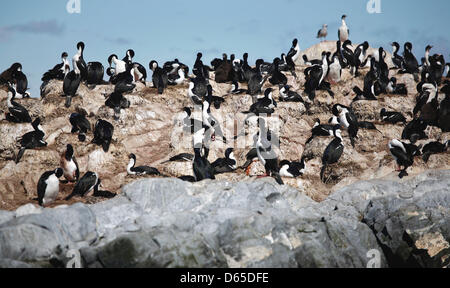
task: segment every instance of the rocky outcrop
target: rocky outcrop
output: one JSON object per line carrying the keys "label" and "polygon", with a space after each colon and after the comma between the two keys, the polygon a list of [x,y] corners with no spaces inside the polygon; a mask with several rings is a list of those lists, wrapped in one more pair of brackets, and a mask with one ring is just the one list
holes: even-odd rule
{"label": "rocky outcrop", "polygon": [[[132,105],[129,109],[122,111],[119,121],[113,121],[113,111],[104,105],[105,99],[113,90],[113,85],[100,85],[91,90],[82,84],[70,109],[65,108],[62,96],[62,82],[52,81],[43,87],[42,99],[17,100],[29,109],[32,117],[41,117],[48,147],[34,150],[27,150],[21,162],[16,165],[13,160],[18,151],[17,139],[33,128],[28,124],[10,124],[0,120],[0,209],[14,210],[23,205],[31,203],[36,196],[36,187],[39,177],[46,171],[58,168],[60,155],[68,143],[72,143],[82,173],[89,171],[97,172],[102,180],[103,189],[119,193],[122,187],[136,179],[126,175],[129,153],[137,154],[138,165],[151,165],[170,177],[192,175],[192,163],[178,163],[160,164],[165,160],[180,153],[192,153],[192,137],[181,133],[180,118],[183,107],[193,106],[187,95],[187,84],[166,89],[163,95],[158,95],[149,82],[146,87],[140,83],[130,95],[125,95]],[[324,91],[318,91],[314,104],[308,112],[302,104],[280,102],[276,112],[268,121],[269,126],[279,134],[281,148],[277,150],[280,160],[299,160],[304,153],[309,158],[305,175],[300,180],[284,179],[285,183],[297,189],[316,201],[324,201],[331,192],[360,180],[367,180],[394,175],[394,162],[387,149],[389,139],[399,138],[403,129],[402,125],[384,125],[380,123],[379,113],[382,108],[403,112],[409,121],[415,103],[416,85],[411,75],[397,75],[393,69],[390,76],[396,76],[399,83],[406,83],[409,92],[408,96],[390,95],[380,95],[379,101],[360,101],[351,103],[355,96],[352,89],[355,85],[363,88],[363,76],[354,78],[344,69],[342,82],[331,87],[336,94],[334,100]],[[374,121],[381,132],[361,130],[354,150],[351,146],[345,131],[345,152],[339,164],[330,166],[326,173],[328,184],[322,184],[318,177],[321,167],[321,157],[331,138],[318,138],[305,146],[316,117],[326,123],[331,115],[331,107],[336,103],[351,105],[360,121]],[[212,109],[212,113],[221,123],[226,136],[230,140],[241,131],[246,115],[238,112],[248,110],[252,102],[251,97],[246,95],[228,95],[230,85],[211,82],[215,94],[226,98],[220,110]],[[75,135],[70,133],[69,114],[81,110],[86,112],[92,125],[100,118],[113,123],[115,130],[110,152],[105,154],[101,147],[91,144],[92,132],[88,133],[86,143],[80,143]],[[245,162],[245,156],[253,144],[254,126],[246,128],[247,136],[239,138],[237,143],[225,144],[218,140],[212,144],[209,160],[213,161],[222,156],[227,148],[234,146],[239,166]],[[432,156],[427,164],[418,157],[409,172],[412,177],[429,169],[450,169],[450,153]],[[77,201],[87,204],[97,203],[104,200],[90,197],[66,202],[61,200],[71,192],[73,185],[61,185],[61,193],[54,205],[73,204]],[[335,51],[335,42],[323,42],[303,51],[311,59],[319,58],[322,51]],[[296,81],[288,72],[287,78],[294,91],[303,91],[304,77],[303,72],[306,67],[298,62]],[[236,182],[251,179],[242,171],[230,174],[220,175],[218,179]],[[450,133],[441,133],[440,129],[435,128],[429,131],[430,140],[446,141],[450,139]],[[6,91],[0,90],[0,109],[5,110]],[[255,176],[260,174],[263,168],[258,162],[249,175]],[[278,87],[274,87],[274,99],[278,99]],[[194,117],[202,119],[198,110]],[[428,141],[421,141],[417,144],[424,144]]]}
{"label": "rocky outcrop", "polygon": [[[70,207],[64,206],[53,209],[34,209],[30,206],[21,207],[17,212],[0,212],[0,267],[65,267],[69,261],[68,252],[79,251],[81,266],[86,267],[335,267],[427,267],[444,267],[450,264],[450,171],[429,171],[416,177],[403,181],[385,179],[358,182],[333,193],[327,200],[319,204],[290,186],[279,186],[271,179],[234,183],[226,181],[208,181],[192,184],[175,179],[144,179],[125,186],[122,195],[114,199],[92,205],[78,204]],[[378,257],[373,263],[372,253]]]}

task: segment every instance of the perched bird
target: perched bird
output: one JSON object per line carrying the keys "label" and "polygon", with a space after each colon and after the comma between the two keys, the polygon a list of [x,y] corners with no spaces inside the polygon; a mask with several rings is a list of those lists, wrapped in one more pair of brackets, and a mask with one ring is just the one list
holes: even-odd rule
{"label": "perched bird", "polygon": [[392,61],[396,69],[403,69],[403,61],[404,61],[403,57],[398,54],[400,47],[399,43],[395,42],[393,42],[392,45],[393,50],[392,57]]}
{"label": "perched bird", "polygon": [[193,137],[194,141],[194,151],[193,170],[195,177],[196,182],[202,181],[206,179],[210,179],[215,180],[214,169],[204,154],[202,156],[202,150],[204,149],[203,145],[203,141],[205,132],[204,128],[196,132]]}
{"label": "perched bird", "polygon": [[328,30],[327,32],[328,25],[327,24],[323,24],[322,28],[318,31],[317,37],[318,39],[323,38],[324,38],[325,41],[328,34]]}
{"label": "perched bird", "polygon": [[354,113],[351,108],[345,106],[340,104],[337,104],[333,106],[332,111],[334,116],[338,117],[339,122],[344,128],[348,130],[352,146],[355,147],[355,139],[359,137],[357,135],[359,130],[358,121],[356,116]]}
{"label": "perched bird", "polygon": [[449,149],[450,145],[450,140],[443,144],[439,142],[435,141],[436,142],[431,142],[425,145],[421,150],[422,158],[426,163],[429,161],[429,157],[432,155],[437,154],[444,153]]}
{"label": "perched bird", "polygon": [[44,74],[41,80],[44,82],[46,82],[54,79],[59,80],[64,80],[65,76],[70,72],[70,65],[68,59],[67,61],[68,54],[64,51],[62,55],[61,54],[62,63],[55,65],[54,68],[50,70]]}
{"label": "perched bird", "polygon": [[417,60],[415,56],[413,55],[412,50],[412,45],[410,42],[406,42],[404,46],[403,62],[402,63],[403,70],[400,71],[400,73],[406,73],[413,74],[414,78],[417,83],[419,79],[418,77],[419,69],[419,65]]}
{"label": "perched bird", "polygon": [[246,114],[251,114],[251,113],[256,115],[263,114],[270,114],[274,113],[274,109],[278,106],[276,102],[273,98],[273,92],[272,88],[267,88],[264,93],[264,97],[260,99],[255,103],[251,105],[250,109],[247,111],[241,113]]}
{"label": "perched bird", "polygon": [[287,85],[287,77],[281,72],[279,70],[280,59],[279,58],[275,58],[273,62],[274,68],[274,70],[270,78],[269,77],[269,82],[273,85]]}
{"label": "perched bird", "polygon": [[168,77],[168,85],[179,85],[183,84],[186,78],[186,74],[184,69],[182,67],[178,67],[175,74],[169,74]]}
{"label": "perched bird", "polygon": [[32,125],[34,129],[34,131],[24,134],[19,140],[20,147],[21,147],[17,155],[16,160],[16,164],[18,164],[23,156],[25,151],[25,150],[29,150],[38,148],[45,147],[47,146],[47,142],[44,141],[45,134],[41,126],[40,127],[41,122],[40,118],[36,118],[35,121],[33,121]]}
{"label": "perched bird", "polygon": [[113,109],[114,111],[114,120],[116,120],[116,121],[120,119],[120,115],[121,109],[126,109],[130,107],[130,101],[127,100],[122,94],[117,92],[113,92],[108,98],[105,102],[105,106],[106,106]]}
{"label": "perched bird", "polygon": [[291,86],[287,85],[283,86],[280,86],[279,92],[280,94],[279,100],[285,102],[300,102],[304,104],[307,109],[309,109],[309,104],[305,102],[301,96],[296,92],[295,91],[291,91]]}
{"label": "perched bird", "polygon": [[235,95],[245,94],[249,91],[245,89],[239,89],[239,85],[237,81],[233,81],[232,84],[232,85],[231,89],[230,94]]}
{"label": "perched bird", "polygon": [[292,44],[292,48],[290,50],[287,55],[287,57],[290,57],[294,63],[295,63],[298,58],[299,58],[300,54],[300,48],[299,44],[298,39],[294,39]]}
{"label": "perched bird", "polygon": [[38,182],[37,187],[38,201],[39,205],[43,207],[55,201],[59,192],[59,180],[63,175],[63,169],[59,168],[53,171],[48,171],[43,174],[40,178]]}
{"label": "perched bird", "polygon": [[344,151],[344,145],[339,126],[335,126],[333,130],[333,133],[335,137],[333,141],[329,144],[324,152],[322,159],[322,163],[323,165],[320,174],[321,181],[325,183],[326,178],[325,180],[324,174],[327,166],[333,164],[337,163],[340,159]]}
{"label": "perched bird", "polygon": [[192,78],[190,79],[191,81],[189,85],[188,92],[188,96],[192,101],[195,105],[202,105],[203,103],[203,99],[207,96],[208,90],[207,86],[208,84],[205,78],[200,76],[201,77]]}
{"label": "perched bird", "polygon": [[407,95],[408,93],[407,89],[405,84],[399,84],[398,85],[397,80],[395,77],[391,77],[391,78],[386,88],[386,92],[391,94],[400,95]]}
{"label": "perched bird", "polygon": [[413,165],[414,161],[414,157],[420,152],[418,147],[412,144],[408,144],[395,139],[390,141],[388,146],[391,154],[399,167],[403,167],[403,169],[400,168],[396,171],[400,171],[399,178],[404,178],[402,177],[408,176],[407,169]]}
{"label": "perched bird", "polygon": [[149,66],[153,73],[152,79],[153,83],[153,87],[157,88],[159,94],[162,95],[164,91],[165,88],[167,88],[168,82],[168,76],[166,72],[161,68],[159,67],[157,62],[153,60],[153,61],[150,62]]}
{"label": "perched bird", "polygon": [[338,39],[339,39],[341,43],[343,43],[348,40],[350,31],[346,24],[346,22],[345,20],[347,16],[345,15],[341,16],[342,24],[338,31]]}
{"label": "perched bird", "polygon": [[82,47],[84,50],[84,44],[80,43],[77,47],[81,48],[79,51],[73,58],[73,70],[66,75],[64,79],[63,86],[63,92],[66,97],[66,101],[65,105],[68,109],[71,105],[72,99],[76,94],[80,84],[83,78],[82,71],[85,68],[85,78],[87,75],[87,68],[85,63],[82,57]]}
{"label": "perched bird", "polygon": [[135,154],[130,154],[129,157],[130,161],[127,167],[127,171],[128,175],[134,175],[138,176],[149,175],[161,175],[159,171],[155,168],[147,166],[143,166],[135,167],[136,163],[136,158]]}
{"label": "perched bird", "polygon": [[114,131],[114,128],[112,124],[108,122],[101,119],[100,119],[96,122],[94,132],[94,138],[91,142],[98,145],[101,145],[104,151],[104,152],[108,152]]}
{"label": "perched bird", "polygon": [[6,119],[8,122],[17,123],[30,123],[33,121],[32,120],[27,109],[23,106],[16,102],[14,100],[16,96],[16,91],[14,85],[9,85],[8,87],[7,100],[7,105],[9,113],[6,113]]}
{"label": "perched bird", "polygon": [[406,125],[402,133],[402,139],[409,140],[412,142],[416,142],[413,140],[419,140],[428,139],[428,137],[426,133],[425,134],[425,129],[429,126],[421,119],[417,118],[415,119],[414,119]]}
{"label": "perched bird", "polygon": [[71,134],[79,132],[79,134],[78,138],[80,142],[84,142],[86,139],[86,135],[88,131],[91,131],[91,126],[90,122],[86,119],[85,115],[77,113],[72,113],[69,120],[72,126]]}
{"label": "perched bird", "polygon": [[216,175],[224,173],[228,173],[233,172],[237,169],[237,162],[233,152],[233,148],[228,148],[225,152],[225,158],[220,158],[211,164],[214,170],[214,174]]}
{"label": "perched bird", "polygon": [[446,84],[441,90],[441,92],[445,93],[445,97],[440,103],[439,110],[438,127],[441,128],[444,133],[446,132],[450,132],[450,84]]}
{"label": "perched bird", "polygon": [[388,112],[384,107],[380,112],[380,116],[382,121],[387,123],[394,124],[401,123],[406,124],[406,119],[401,113],[397,112]]}
{"label": "perched bird", "polygon": [[305,172],[305,159],[303,156],[300,162],[294,162],[296,161],[291,162],[287,160],[284,160],[280,162],[280,176],[282,177],[295,178],[302,176]]}
{"label": "perched bird", "polygon": [[61,155],[60,162],[60,166],[63,170],[65,179],[70,182],[75,182],[79,180],[80,173],[78,164],[74,155],[74,150],[72,145],[68,144],[65,152]]}
{"label": "perched bird", "polygon": [[94,190],[94,194],[96,194],[100,185],[100,180],[98,174],[94,172],[89,171],[77,182],[72,192],[69,196],[65,198],[65,201],[69,201],[71,199],[76,196],[83,197],[93,190]]}
{"label": "perched bird", "polygon": [[334,136],[334,128],[338,122],[336,115],[336,123],[330,124],[332,125],[321,124],[320,119],[316,119],[315,122],[314,126],[312,130],[312,134],[310,138],[306,141],[305,145],[309,144],[315,137],[325,137]]}

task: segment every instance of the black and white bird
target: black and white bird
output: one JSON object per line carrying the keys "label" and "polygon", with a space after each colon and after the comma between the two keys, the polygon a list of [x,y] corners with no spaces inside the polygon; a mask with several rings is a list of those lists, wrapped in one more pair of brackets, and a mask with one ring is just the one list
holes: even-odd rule
{"label": "black and white bird", "polygon": [[70,65],[68,59],[67,61],[68,54],[64,51],[61,56],[62,62],[62,63],[55,65],[53,69],[50,70],[44,74],[41,80],[45,82],[56,79],[57,80],[64,80],[65,76],[70,72]]}
{"label": "black and white bird", "polygon": [[450,140],[449,140],[444,143],[444,144],[440,142],[434,141],[436,142],[431,142],[425,145],[421,150],[422,158],[426,164],[429,160],[429,156],[436,154],[445,153],[450,147]]}
{"label": "black and white bird", "polygon": [[197,77],[202,77],[206,79],[209,79],[209,74],[210,68],[203,64],[202,60],[201,60],[203,56],[202,53],[198,53],[197,56],[197,58],[193,67],[193,71],[192,69],[193,74]]}
{"label": "black and white bird", "polygon": [[358,69],[366,65],[363,65],[366,59],[367,55],[367,51],[369,47],[369,44],[366,40],[365,42],[357,46],[353,53],[354,57],[355,71],[355,76],[358,76],[359,74]]}
{"label": "black and white bird", "polygon": [[247,111],[241,113],[246,114],[253,114],[257,115],[262,114],[270,114],[274,113],[275,110],[273,110],[277,107],[277,103],[273,98],[273,89],[271,88],[267,88],[264,93],[264,97],[260,99],[255,103],[251,105],[250,109]]}
{"label": "black and white bird", "polygon": [[[414,164],[414,157],[420,152],[418,147],[412,144],[408,144],[400,141],[396,139],[390,141],[388,145],[389,150],[391,155],[392,155],[396,162],[399,167],[396,172],[400,172],[399,177],[401,179],[406,176],[408,176],[407,169]],[[403,169],[400,168],[403,167]]]}
{"label": "black and white bird", "polygon": [[153,83],[153,87],[157,89],[159,94],[161,95],[164,93],[164,89],[167,88],[168,82],[168,76],[166,72],[161,68],[159,66],[157,62],[153,60],[154,61],[151,61],[149,65],[151,71],[152,69],[153,73],[152,79]]}
{"label": "black and white bird", "polygon": [[292,45],[291,49],[290,50],[287,55],[287,57],[290,57],[294,63],[296,62],[300,55],[300,48],[298,39],[294,39]]}
{"label": "black and white bird", "polygon": [[309,104],[305,102],[301,96],[301,95],[296,92],[291,90],[291,86],[287,85],[283,86],[280,86],[279,93],[279,101],[282,102],[299,102],[304,104],[307,110],[308,108],[309,110]]}
{"label": "black and white bird", "polygon": [[[339,124],[336,116],[334,116],[334,123],[330,124],[321,124],[321,123],[320,119],[315,119],[315,123],[311,132],[312,134],[310,138],[306,141],[305,145],[309,144],[315,137],[327,137],[334,136],[334,127]],[[332,122],[331,120],[328,122]]]}
{"label": "black and white bird", "polygon": [[133,49],[128,49],[126,53],[126,56],[121,60],[126,63],[127,66],[131,67],[131,66],[133,62],[133,58],[135,57],[135,53]]}
{"label": "black and white bird", "polygon": [[328,72],[328,65],[327,56],[326,52],[322,52],[322,65],[314,65],[310,67],[306,68],[304,72],[306,80],[305,85],[305,93],[307,93],[310,100],[314,101],[316,93],[316,90],[320,89]]}
{"label": "black and white bird", "polygon": [[273,85],[287,85],[287,77],[279,70],[280,60],[281,62],[280,58],[275,58],[273,62],[274,67],[273,74],[272,72],[270,79],[269,77],[269,82]]}
{"label": "black and white bird", "polygon": [[359,129],[358,120],[352,109],[343,105],[339,104],[337,104],[333,106],[332,111],[333,115],[337,117],[340,124],[342,126],[346,129],[347,129],[349,134],[352,146],[355,147],[355,139],[358,138],[358,133]]}
{"label": "black and white bird", "polygon": [[380,117],[383,122],[393,124],[401,123],[406,124],[406,119],[403,115],[402,113],[396,112],[388,112],[384,107],[380,112]]}
{"label": "black and white bird", "polygon": [[60,166],[63,170],[65,179],[70,182],[75,182],[79,180],[80,173],[78,164],[75,156],[74,155],[74,149],[72,145],[68,144],[66,148],[66,151],[61,155],[60,162]]}
{"label": "black and white bird", "polygon": [[338,125],[333,128],[333,133],[335,137],[333,141],[329,144],[324,152],[322,159],[322,166],[323,164],[320,174],[321,181],[322,180],[325,184],[326,180],[324,176],[327,166],[330,165],[337,163],[340,159],[344,151],[345,146],[341,135],[341,130],[340,130]]}
{"label": "black and white bird", "polygon": [[407,88],[405,84],[399,84],[398,85],[397,80],[395,77],[391,77],[391,78],[386,88],[386,92],[391,94],[400,95],[407,95],[408,93]]}
{"label": "black and white bird", "polygon": [[215,180],[215,176],[214,169],[210,162],[208,160],[206,156],[202,153],[204,150],[203,141],[205,132],[204,128],[196,132],[193,137],[194,147],[194,153],[193,168],[194,176],[197,182],[199,182],[208,179]]}
{"label": "black and white bird", "polygon": [[89,121],[85,116],[85,115],[78,113],[74,113],[70,116],[69,120],[72,126],[71,134],[72,133],[73,134],[79,132],[78,138],[80,142],[84,142],[86,139],[86,135],[88,131],[91,131],[91,125]]}
{"label": "black and white bird", "polygon": [[341,16],[342,24],[338,31],[338,39],[339,39],[341,43],[343,43],[349,39],[349,32],[350,34],[349,28],[348,28],[345,20],[347,16],[345,15]]}
{"label": "black and white bird", "polygon": [[[72,99],[76,94],[83,78],[81,70],[84,69],[87,77],[87,71],[86,64],[82,58],[82,50],[79,50],[79,52],[74,56],[72,61],[73,63],[73,70],[66,75],[64,79],[63,86],[63,91],[66,98],[65,106],[68,108],[71,106]],[[84,45],[79,44],[80,49],[84,47]]]}
{"label": "black and white bird", "polygon": [[425,83],[422,87],[422,93],[417,97],[417,101],[416,105],[413,110],[413,114],[416,116],[420,112],[419,118],[421,119],[430,126],[438,126],[439,111],[438,92],[438,87],[436,82],[432,83]]}
{"label": "black and white bird", "polygon": [[8,112],[10,113],[6,113],[6,119],[8,122],[15,123],[31,123],[32,121],[28,111],[25,107],[14,101],[16,94],[15,85],[9,85],[8,87],[7,100],[7,104]]}
{"label": "black and white bird", "polygon": [[416,140],[421,140],[430,138],[429,137],[425,132],[428,126],[423,119],[417,118],[415,119],[414,119],[406,125],[402,133],[402,139],[406,140],[410,140],[413,144]]}
{"label": "black and white bird", "polygon": [[292,178],[296,178],[302,176],[305,172],[305,167],[306,169],[305,163],[305,159],[303,156],[300,162],[299,162],[284,160],[280,162],[280,176],[283,177]]}
{"label": "black and white bird", "polygon": [[195,105],[202,105],[203,103],[204,98],[207,96],[208,90],[207,86],[208,84],[205,78],[200,76],[201,77],[192,78],[190,79],[191,81],[188,88],[188,96],[192,101]]}
{"label": "black and white bird", "polygon": [[140,82],[146,86],[147,72],[144,66],[138,63],[132,63],[131,66],[131,73],[133,76],[133,82],[135,83]]}
{"label": "black and white bird", "polygon": [[394,65],[394,68],[399,69],[403,69],[403,61],[404,61],[403,57],[398,54],[400,47],[399,43],[395,42],[394,42],[391,44],[393,49],[392,60],[392,61]]}
{"label": "black and white bird", "polygon": [[216,175],[226,173],[234,172],[237,168],[237,163],[236,159],[234,155],[233,148],[228,148],[225,152],[225,158],[220,158],[211,164],[214,170],[214,174]]}
{"label": "black and white bird", "polygon": [[100,119],[96,122],[94,130],[94,137],[92,141],[92,143],[102,146],[104,152],[108,152],[112,139],[114,131],[114,126],[110,123],[104,120]]}
{"label": "black and white bird", "polygon": [[54,202],[58,195],[60,189],[59,184],[60,184],[59,180],[63,175],[63,169],[59,168],[53,171],[48,171],[43,174],[40,178],[38,182],[37,187],[38,201],[39,205],[43,207]]}
{"label": "black and white bird", "polygon": [[33,121],[32,126],[34,129],[34,131],[29,132],[23,135],[18,141],[21,147],[17,155],[16,160],[16,164],[19,163],[24,154],[26,150],[36,149],[37,148],[46,147],[48,143],[44,141],[45,133],[42,128],[40,124],[41,124],[41,122],[40,118],[37,118]]}
{"label": "black and white bird", "polygon": [[71,199],[76,196],[78,197],[82,197],[87,196],[93,189],[95,194],[97,193],[101,182],[97,173],[89,171],[77,182],[72,192],[69,196],[65,198],[65,201],[69,201]]}
{"label": "black and white bird", "polygon": [[113,92],[108,98],[105,102],[105,106],[106,106],[114,110],[114,120],[118,121],[120,118],[120,114],[122,109],[126,109],[130,107],[130,101],[121,94],[123,93]]}
{"label": "black and white bird", "polygon": [[[109,65],[112,69],[113,75],[111,81],[112,84],[116,84],[114,82],[114,76],[116,76],[127,71],[127,67],[129,71],[131,66],[127,65],[127,62],[118,59],[117,55],[113,54],[108,57],[108,61]],[[113,69],[112,66],[113,63],[115,67]]]}
{"label": "black and white bird", "polygon": [[263,77],[262,74],[261,67],[263,64],[263,60],[259,59],[256,62],[256,66],[252,73],[251,74],[250,79],[248,83],[248,89],[247,93],[252,96],[254,96],[261,93],[261,90],[263,86],[267,79],[268,79],[269,75],[267,75]]}
{"label": "black and white bird", "polygon": [[186,79],[186,74],[185,70],[181,67],[177,67],[179,68],[176,68],[176,73],[168,75],[168,84],[171,85],[179,85],[183,84]]}
{"label": "black and white bird", "polygon": [[21,63],[17,63],[12,65],[14,66],[12,67],[16,67],[16,69],[12,71],[12,82],[10,82],[14,85],[16,92],[16,99],[20,99],[27,98],[31,97],[31,95],[28,91],[28,83],[27,76],[23,73],[22,68],[23,70]]}
{"label": "black and white bird", "polygon": [[246,89],[241,89],[240,90],[238,81],[233,81],[232,84],[230,92],[230,94],[235,95],[245,94],[249,91]]}
{"label": "black and white bird", "polygon": [[406,73],[413,74],[414,78],[417,83],[419,79],[418,77],[419,69],[419,65],[417,60],[415,56],[413,55],[412,50],[412,45],[410,42],[406,42],[404,46],[404,50],[402,66],[403,70],[400,71],[400,73]]}
{"label": "black and white bird", "polygon": [[325,41],[328,34],[328,29],[327,31],[328,26],[327,24],[323,24],[322,28],[318,31],[317,36],[316,38],[321,39],[319,38],[324,38]]}
{"label": "black and white bird", "polygon": [[279,185],[284,185],[280,175],[280,170],[278,157],[276,153],[272,144],[272,140],[269,139],[265,121],[263,118],[259,118],[258,121],[259,125],[259,129],[258,133],[254,137],[256,149],[257,156],[260,162],[264,165],[266,173],[262,177],[273,177]]}
{"label": "black and white bird", "polygon": [[129,157],[129,163],[127,167],[127,171],[128,175],[142,176],[145,175],[161,175],[158,169],[151,167],[147,166],[143,166],[135,167],[136,163],[136,158],[135,154],[130,154]]}
{"label": "black and white bird", "polygon": [[85,61],[83,55],[85,49],[85,45],[84,42],[79,42],[77,45],[77,53],[73,56],[72,60],[73,64],[73,67],[77,66],[80,72],[81,77],[82,81],[88,80],[87,79],[87,66]]}

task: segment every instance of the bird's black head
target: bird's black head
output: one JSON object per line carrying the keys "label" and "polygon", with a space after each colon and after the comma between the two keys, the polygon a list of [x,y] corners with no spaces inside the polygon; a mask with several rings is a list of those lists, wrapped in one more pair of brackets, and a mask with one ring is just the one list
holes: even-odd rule
{"label": "bird's black head", "polygon": [[244,53],[243,56],[243,58],[246,62],[248,59],[248,55],[249,57],[248,53]]}
{"label": "bird's black head", "polygon": [[410,51],[412,51],[412,44],[410,42],[406,42],[404,46],[404,49]]}
{"label": "bird's black head", "polygon": [[56,177],[59,178],[61,178],[63,175],[64,174],[63,169],[59,168],[57,168],[54,172]]}
{"label": "bird's black head", "polygon": [[273,93],[273,89],[271,88],[267,88],[264,93],[265,97],[269,98],[269,96]]}
{"label": "bird's black head", "polygon": [[393,76],[390,80],[395,86],[397,82],[397,79],[394,77]]}
{"label": "bird's black head", "polygon": [[84,51],[85,47],[85,46],[84,42],[79,42],[77,45],[77,49],[83,51]]}
{"label": "bird's black head", "polygon": [[189,118],[191,116],[191,112],[192,113],[190,108],[186,107],[183,109],[184,113],[185,111]]}
{"label": "bird's black head", "polygon": [[113,54],[109,56],[108,61],[108,62],[111,67],[113,59],[118,59],[117,55]]}
{"label": "bird's black head", "polygon": [[149,64],[149,66],[150,70],[155,71],[156,68],[158,68],[158,63],[154,60],[152,60]]}
{"label": "bird's black head", "polygon": [[233,148],[230,148],[226,149],[225,153],[225,157],[228,158],[229,158],[231,153],[233,153],[234,149]]}
{"label": "bird's black head", "polygon": [[63,52],[61,58],[65,59],[66,58],[68,57],[68,53],[67,52]]}
{"label": "bird's black head", "polygon": [[274,59],[273,62],[274,65],[279,65],[281,61],[280,58],[279,59],[278,57]]}
{"label": "bird's black head", "polygon": [[79,142],[80,141],[81,142],[85,142],[86,140],[86,135],[81,133],[78,135]]}
{"label": "bird's black head", "polygon": [[227,61],[228,57],[229,56],[225,53],[223,53],[222,57],[223,61]]}
{"label": "bird's black head", "polygon": [[345,15],[342,15],[341,19],[344,20],[347,18],[347,15],[343,14]]}
{"label": "bird's black head", "polygon": [[134,50],[130,49],[127,51],[127,56],[131,57],[129,58],[134,58],[135,54]]}
{"label": "bird's black head", "polygon": [[386,114],[386,109],[384,108],[382,108],[380,112],[380,115],[383,116]]}
{"label": "bird's black head", "polygon": [[203,56],[202,53],[198,53],[197,56],[197,60],[200,60],[202,57]]}
{"label": "bird's black head", "polygon": [[232,63],[235,59],[235,54],[231,54],[230,59],[230,60]]}
{"label": "bird's black head", "polygon": [[298,42],[298,40],[296,37],[293,41],[293,45],[294,47],[297,46]]}
{"label": "bird's black head", "polygon": [[14,72],[17,72],[22,70],[22,65],[19,63],[15,63],[11,66],[10,70]]}
{"label": "bird's black head", "polygon": [[428,45],[425,50],[427,52],[429,52],[433,47],[434,46]]}
{"label": "bird's black head", "polygon": [[129,159],[134,159],[132,160],[136,161],[136,155],[132,153],[132,154],[129,155]]}

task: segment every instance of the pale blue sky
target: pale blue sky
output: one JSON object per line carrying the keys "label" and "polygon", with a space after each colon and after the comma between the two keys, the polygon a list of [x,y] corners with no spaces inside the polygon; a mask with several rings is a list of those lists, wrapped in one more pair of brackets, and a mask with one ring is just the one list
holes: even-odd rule
{"label": "pale blue sky", "polygon": [[234,53],[240,57],[245,52],[250,53],[250,62],[260,57],[270,61],[289,49],[293,38],[299,38],[302,50],[318,42],[315,37],[322,24],[329,24],[329,40],[336,40],[341,14],[347,14],[351,40],[356,44],[367,40],[374,47],[382,46],[390,50],[389,43],[411,41],[414,45],[414,52],[419,59],[423,56],[426,44],[434,45],[433,53],[442,53],[450,61],[450,35],[447,29],[450,0],[381,0],[382,14],[369,14],[366,10],[367,0],[324,0],[314,1],[292,0],[271,1],[267,0],[226,1],[206,0],[173,0],[169,1],[137,0],[122,1],[116,0],[81,0],[81,14],[69,14],[66,10],[67,0],[16,0],[2,2],[2,16],[0,20],[0,70],[6,70],[13,62],[22,62],[33,96],[39,96],[40,78],[44,72],[59,62],[60,55],[64,50],[72,57],[76,51],[75,46],[78,41],[86,42],[85,61],[101,61],[106,67],[108,56],[113,53],[123,57],[127,49],[132,48],[136,53],[135,59],[147,68],[149,61],[155,59],[160,63],[177,58],[191,67],[197,52],[203,52],[206,63],[225,52],[229,54]]}

